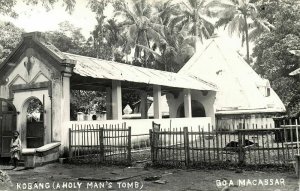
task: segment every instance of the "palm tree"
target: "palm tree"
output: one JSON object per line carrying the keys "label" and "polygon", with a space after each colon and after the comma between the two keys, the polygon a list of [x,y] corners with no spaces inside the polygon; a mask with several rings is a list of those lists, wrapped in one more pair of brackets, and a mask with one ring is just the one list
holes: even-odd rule
{"label": "palm tree", "polygon": [[104,26],[105,38],[108,43],[108,44],[111,48],[111,56],[113,61],[116,61],[116,56],[118,46],[119,47],[123,47],[125,43],[125,40],[121,34],[120,35],[121,31],[120,28],[117,23],[115,19],[109,19],[105,25],[104,23]]}
{"label": "palm tree", "polygon": [[[149,53],[154,57],[156,64],[156,68],[162,70],[166,71],[177,72],[188,60],[194,53],[195,51],[194,45],[194,41],[192,41],[188,38],[185,38],[183,34],[177,33],[179,34],[173,34],[167,31],[165,31],[161,38],[159,42],[155,43],[154,44],[152,48],[148,48],[148,47],[141,45],[137,45]],[[164,30],[168,30],[167,28]]]}
{"label": "palm tree", "polygon": [[174,25],[174,18],[179,16],[181,13],[180,6],[177,2],[176,4],[169,0],[170,1],[163,2],[159,1],[154,4],[156,14],[153,14],[153,19],[156,23],[156,27],[152,29],[156,31],[156,37],[155,41],[152,41],[152,47],[146,46],[142,44],[138,44],[137,46],[147,52],[149,56],[148,58],[148,62],[151,63],[154,68],[167,71],[177,72],[189,58],[193,55],[195,51],[194,44],[195,39],[190,36],[186,36],[185,30],[179,27]]}
{"label": "palm tree", "polygon": [[172,0],[169,0],[165,2],[159,1],[155,2],[154,6],[156,10],[156,14],[154,17],[156,22],[161,24],[165,26],[167,26],[169,25],[171,20],[174,16],[177,16],[181,13],[180,8],[178,3],[174,4]]}
{"label": "palm tree", "polygon": [[[206,18],[208,11],[206,0],[188,0],[186,4],[185,2],[180,3],[182,13],[178,15],[173,18],[170,24],[170,28],[176,28],[180,31],[186,30],[187,34],[187,35],[191,35],[201,40],[209,38],[213,33],[214,32],[214,28],[213,24],[209,21]],[[196,38],[195,40],[195,46],[196,44]]]}
{"label": "palm tree", "polygon": [[[151,20],[153,11],[152,7],[144,0],[132,0],[132,6],[128,6],[128,4],[124,2],[121,2],[121,5],[118,6],[115,15],[116,17],[120,16],[123,21],[118,24],[123,30],[127,38],[128,46],[135,48],[134,56],[135,60],[142,60],[142,56],[140,47],[135,45],[140,44],[150,48],[150,43],[151,39],[157,39],[159,35],[154,28],[160,27]],[[144,51],[143,57],[143,63],[146,68],[147,64],[146,62],[147,58],[146,51]]]}
{"label": "palm tree", "polygon": [[249,40],[253,40],[259,36],[262,32],[269,31],[273,26],[267,21],[258,17],[258,12],[256,7],[254,3],[249,0],[226,0],[228,1],[220,0],[211,1],[207,6],[211,8],[210,12],[213,16],[217,16],[219,18],[215,25],[215,27],[223,26],[228,29],[229,34],[232,35],[236,32],[242,37],[242,44],[246,41],[246,48],[247,54],[246,61],[250,64],[249,45]]}

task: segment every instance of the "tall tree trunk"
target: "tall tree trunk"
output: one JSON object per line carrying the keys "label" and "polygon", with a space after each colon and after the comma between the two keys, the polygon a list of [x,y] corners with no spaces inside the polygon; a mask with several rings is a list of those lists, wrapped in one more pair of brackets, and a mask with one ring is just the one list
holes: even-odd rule
{"label": "tall tree trunk", "polygon": [[246,45],[247,57],[246,57],[248,65],[249,63],[250,65],[250,61],[249,48],[249,36],[248,31],[249,33],[248,28],[247,17],[248,16],[244,15],[245,25],[245,31]]}
{"label": "tall tree trunk", "polygon": [[96,57],[97,59],[98,57],[98,48],[97,43],[95,37],[93,37],[94,41],[93,42],[94,49]]}
{"label": "tall tree trunk", "polygon": [[[136,58],[140,58],[140,50],[138,46],[135,46],[135,56]],[[139,40],[140,35],[140,31],[138,31],[137,37],[135,41],[135,45],[137,45]]]}
{"label": "tall tree trunk", "polygon": [[115,47],[116,46],[112,45],[112,61],[115,61]]}
{"label": "tall tree trunk", "polygon": [[147,59],[146,52],[144,49],[144,67],[148,68],[146,67],[148,67],[147,63]]}
{"label": "tall tree trunk", "polygon": [[[150,42],[147,32],[148,31],[144,31],[145,36],[147,41],[148,48],[150,49]],[[147,55],[145,54],[147,54],[145,50],[144,51],[144,58],[145,66],[148,67],[147,60]]]}
{"label": "tall tree trunk", "polygon": [[195,28],[195,30],[194,31],[196,39],[195,40],[194,45],[195,51],[197,47],[198,33],[198,26],[197,28],[198,20],[198,16],[197,9],[194,9],[195,23],[194,22]]}

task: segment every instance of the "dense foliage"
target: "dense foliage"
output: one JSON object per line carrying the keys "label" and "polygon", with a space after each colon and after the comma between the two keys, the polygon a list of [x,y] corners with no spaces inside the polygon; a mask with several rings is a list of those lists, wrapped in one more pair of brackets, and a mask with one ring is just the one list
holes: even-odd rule
{"label": "dense foliage", "polygon": [[242,39],[242,43],[246,42],[246,60],[250,65],[250,55],[249,44],[250,40],[256,39],[260,34],[266,31],[269,32],[271,28],[275,28],[267,20],[260,18],[259,11],[256,6],[254,2],[250,0],[242,0],[238,1],[234,0],[225,1],[219,0],[214,0],[209,3],[210,7],[217,8],[219,9],[215,10],[217,11],[210,13],[215,15],[219,18],[216,23],[216,27],[223,26],[228,29],[229,34],[237,33]]}
{"label": "dense foliage", "polygon": [[293,55],[288,51],[291,50],[300,49],[300,8],[299,1],[280,1],[279,4],[276,0],[269,3],[261,4],[260,6],[263,11],[261,12],[262,16],[269,20],[274,26],[274,30],[267,34],[262,35],[255,41],[255,45],[253,55],[256,59],[254,65],[254,69],[265,78],[269,79],[273,88],[287,107],[288,114],[294,116],[299,116],[300,102],[300,85],[298,76],[291,76],[288,74],[299,67],[300,59],[294,55]]}
{"label": "dense foliage", "polygon": [[1,22],[0,20],[0,64],[6,58],[17,45],[21,40],[21,35],[23,32],[23,30],[15,26],[11,23],[7,22]]}

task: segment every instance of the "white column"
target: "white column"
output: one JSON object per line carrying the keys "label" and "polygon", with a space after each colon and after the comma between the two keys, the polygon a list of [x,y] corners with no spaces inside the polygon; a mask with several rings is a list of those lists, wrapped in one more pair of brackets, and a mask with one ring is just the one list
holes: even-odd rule
{"label": "white column", "polygon": [[141,119],[147,119],[148,117],[148,111],[147,96],[147,92],[143,91],[140,93],[141,101]]}
{"label": "white column", "polygon": [[184,89],[184,107],[185,117],[187,118],[191,118],[192,116],[191,98],[191,90],[189,89]]}
{"label": "white column", "polygon": [[107,87],[106,90],[106,118],[107,120],[111,120],[112,118],[112,89],[111,87]]}
{"label": "white column", "polygon": [[153,95],[154,101],[153,99],[154,117],[156,119],[160,119],[162,118],[161,103],[161,86],[157,85],[154,85],[153,88]]}
{"label": "white column", "polygon": [[115,120],[121,120],[122,118],[122,97],[121,86],[121,82],[119,81],[113,80],[112,83],[112,119]]}
{"label": "white column", "polygon": [[[51,133],[53,137],[52,141],[61,141],[62,146],[61,150],[68,149],[69,143],[69,137],[68,135],[69,131],[67,123],[68,122],[70,121],[70,80],[71,74],[69,73],[62,73],[62,93],[61,112],[61,128],[59,128],[59,129],[53,126],[52,131],[52,133]],[[60,137],[59,140],[56,139],[57,136]]]}
{"label": "white column", "polygon": [[62,86],[63,92],[61,93],[63,93],[62,97],[63,101],[63,105],[62,122],[65,122],[70,121],[70,80],[71,74],[67,73],[63,73],[63,88]]}

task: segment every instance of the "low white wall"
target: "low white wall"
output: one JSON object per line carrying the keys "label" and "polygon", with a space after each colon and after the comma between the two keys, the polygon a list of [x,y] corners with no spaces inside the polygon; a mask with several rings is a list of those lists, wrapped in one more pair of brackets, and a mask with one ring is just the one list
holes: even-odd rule
{"label": "low white wall", "polygon": [[205,130],[208,130],[208,124],[211,124],[212,122],[210,117],[202,117],[200,118],[177,118],[155,119],[139,119],[117,120],[95,121],[71,121],[67,123],[67,127],[68,129],[72,127],[72,124],[88,124],[92,125],[93,124],[96,128],[96,125],[102,126],[103,125],[110,125],[126,123],[126,127],[130,126],[132,131],[132,135],[135,135],[149,133],[149,129],[153,128],[152,127],[152,123],[153,121],[158,124],[161,124],[161,128],[164,129],[174,128],[187,127],[194,129],[198,129],[199,126]]}
{"label": "low white wall", "polygon": [[[136,135],[147,134],[146,137],[149,133],[149,129],[152,129],[152,123],[153,121],[158,124],[161,124],[161,129],[177,128],[178,128],[179,131],[179,128],[187,127],[196,131],[199,127],[204,129],[204,131],[207,131],[212,122],[210,117],[203,117],[199,118],[179,118],[157,119],[139,119],[133,120],[135,119],[127,120],[118,120],[96,121],[73,121],[67,122],[64,126],[64,130],[62,131],[64,134],[62,137],[62,142],[61,142],[64,147],[67,147],[69,142],[69,135],[68,135],[70,127],[77,125],[84,125],[89,125],[94,127],[92,128],[101,127],[104,125],[115,125],[119,124],[121,128],[121,124],[125,122],[126,123],[126,127],[131,127],[131,133],[132,135]],[[133,142],[142,137],[133,136],[132,138],[132,142]]]}
{"label": "low white wall", "polygon": [[272,116],[260,114],[250,114],[252,115],[247,115],[243,116],[243,115],[217,116],[216,122],[219,129],[224,129],[233,130],[241,128],[244,123],[246,129],[251,129],[260,128],[264,129],[265,128],[274,128],[275,126],[274,120],[273,120]]}

